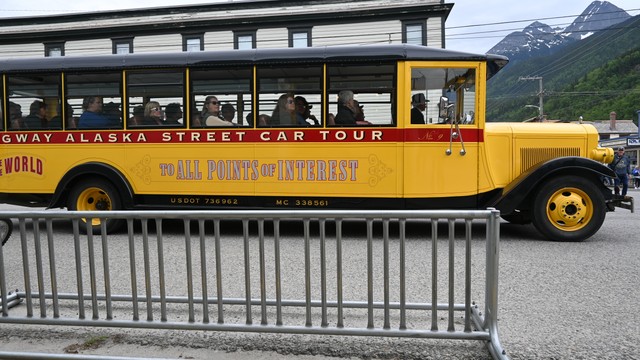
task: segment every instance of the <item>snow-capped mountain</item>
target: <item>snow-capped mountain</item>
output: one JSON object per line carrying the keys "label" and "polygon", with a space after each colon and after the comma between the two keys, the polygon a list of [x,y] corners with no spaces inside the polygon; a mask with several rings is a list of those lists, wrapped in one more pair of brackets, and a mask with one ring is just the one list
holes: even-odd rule
{"label": "snow-capped mountain", "polygon": [[513,61],[535,57],[549,55],[569,44],[587,37],[594,33],[622,22],[631,17],[627,12],[606,1],[594,1],[565,29],[558,28],[554,29],[543,23],[536,21],[520,31],[514,32],[508,35],[487,52],[507,56]]}
{"label": "snow-capped mountain", "polygon": [[631,17],[627,12],[606,1],[593,1],[587,8],[574,22],[563,31],[563,35],[579,40],[584,39],[595,32],[625,21]]}
{"label": "snow-capped mountain", "polygon": [[576,40],[563,34],[562,30],[554,30],[548,25],[536,21],[525,28],[521,31],[514,32],[508,35],[492,48],[487,53],[504,55],[509,57],[511,61],[538,56],[550,55],[556,50]]}

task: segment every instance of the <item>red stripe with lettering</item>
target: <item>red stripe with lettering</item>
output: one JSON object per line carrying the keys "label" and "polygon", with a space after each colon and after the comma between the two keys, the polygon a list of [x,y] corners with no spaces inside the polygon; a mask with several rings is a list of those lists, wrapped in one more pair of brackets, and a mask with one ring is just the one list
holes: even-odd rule
{"label": "red stripe with lettering", "polygon": [[[248,143],[329,142],[333,143],[374,142],[449,142],[451,128],[427,128],[415,129],[378,128],[312,129],[227,129],[217,128],[204,130],[159,130],[155,131],[143,130],[120,130],[49,132],[44,131],[26,132],[6,132],[0,135],[0,144],[94,144],[177,143]],[[483,130],[463,128],[460,132],[464,141],[469,142],[483,142]]]}

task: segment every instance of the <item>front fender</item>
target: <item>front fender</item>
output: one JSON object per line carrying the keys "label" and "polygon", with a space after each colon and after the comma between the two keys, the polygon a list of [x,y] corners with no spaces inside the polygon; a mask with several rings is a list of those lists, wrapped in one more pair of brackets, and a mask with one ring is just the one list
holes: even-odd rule
{"label": "front fender", "polygon": [[606,200],[610,200],[612,197],[611,191],[605,186],[602,180],[603,177],[614,177],[615,173],[607,166],[599,162],[589,159],[581,157],[561,157],[544,162],[532,167],[512,181],[509,185],[505,187],[500,195],[491,205],[502,212],[502,214],[509,214],[518,209],[526,209],[530,208],[530,202],[537,190],[539,186],[552,177],[563,175],[570,175],[579,176],[592,179],[593,182],[598,184]]}

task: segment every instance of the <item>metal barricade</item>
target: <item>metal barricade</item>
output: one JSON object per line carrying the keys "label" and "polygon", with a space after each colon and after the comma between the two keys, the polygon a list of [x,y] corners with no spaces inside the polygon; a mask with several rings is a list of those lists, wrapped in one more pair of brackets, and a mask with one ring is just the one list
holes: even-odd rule
{"label": "metal barricade", "polygon": [[[16,211],[0,212],[0,216],[18,221],[13,237],[0,252],[1,323],[194,330],[479,340],[485,341],[492,356],[497,359],[508,358],[499,341],[497,323],[498,295],[499,211],[491,209],[483,211],[119,211],[112,212]],[[79,222],[105,218],[126,220],[126,231],[108,234],[103,223],[101,234],[81,233]],[[484,313],[473,300],[472,296],[484,298]]]}

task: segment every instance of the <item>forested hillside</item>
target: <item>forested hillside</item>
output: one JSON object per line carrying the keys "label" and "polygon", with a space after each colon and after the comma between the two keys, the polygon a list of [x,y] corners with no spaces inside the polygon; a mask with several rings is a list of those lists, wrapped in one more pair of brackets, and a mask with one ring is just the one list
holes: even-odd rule
{"label": "forested hillside", "polygon": [[537,115],[537,110],[524,105],[538,105],[538,81],[518,80],[523,76],[542,76],[545,95],[544,100],[544,112],[548,119],[575,120],[581,115],[586,120],[608,119],[610,111],[617,111],[619,119],[636,119],[635,111],[640,109],[640,15],[599,33],[584,40],[568,46],[562,51],[551,56],[523,61],[509,65],[489,82],[488,97],[488,121],[522,121]]}
{"label": "forested hillside", "polygon": [[626,54],[587,74],[576,83],[565,88],[564,92],[552,94],[545,103],[545,109],[556,119],[576,119],[579,115],[589,120],[608,119],[610,111],[616,111],[618,119],[637,119],[636,110],[640,110],[640,48]]}

